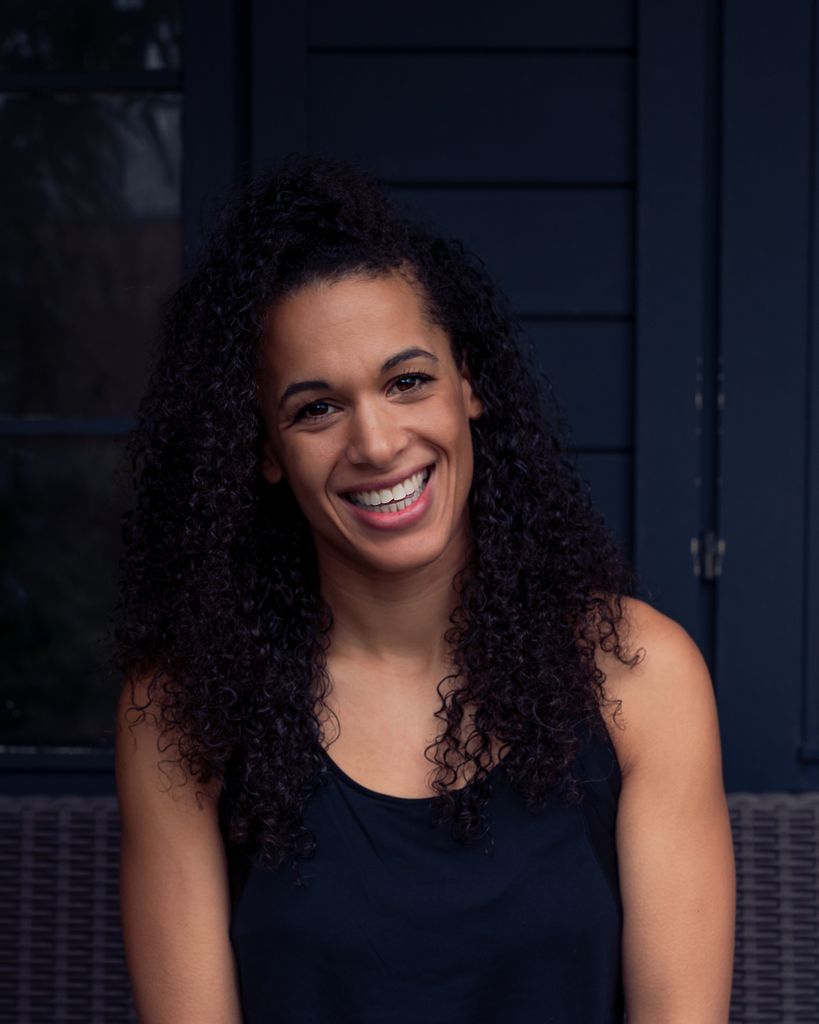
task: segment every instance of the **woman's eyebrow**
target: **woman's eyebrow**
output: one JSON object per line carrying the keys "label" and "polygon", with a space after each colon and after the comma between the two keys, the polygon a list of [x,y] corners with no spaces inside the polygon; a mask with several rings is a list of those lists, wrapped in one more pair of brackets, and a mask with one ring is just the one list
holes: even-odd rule
{"label": "woman's eyebrow", "polygon": [[[380,372],[383,373],[388,371],[404,361],[416,358],[427,358],[435,362],[439,361],[437,356],[425,349],[418,347],[411,347],[402,350],[389,357],[381,366]],[[325,380],[316,379],[300,381],[289,384],[283,393],[279,401],[279,409],[287,399],[300,392],[321,389],[328,389],[333,386]]]}

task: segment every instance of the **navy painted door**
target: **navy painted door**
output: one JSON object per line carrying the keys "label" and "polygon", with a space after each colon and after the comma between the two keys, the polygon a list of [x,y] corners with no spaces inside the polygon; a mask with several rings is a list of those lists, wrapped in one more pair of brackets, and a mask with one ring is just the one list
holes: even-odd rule
{"label": "navy painted door", "polygon": [[806,0],[775,6],[756,0],[581,0],[571,3],[469,3],[393,5],[316,0],[277,4],[252,0],[249,19],[250,167],[270,167],[291,149],[309,148],[352,159],[387,178],[401,203],[477,249],[508,292],[573,428],[573,449],[595,499],[641,570],[643,595],[682,624],[697,641],[712,671],[721,715],[727,788],[735,791],[815,787],[819,745],[819,510],[815,270],[816,208],[816,2]]}
{"label": "navy painted door", "polygon": [[719,323],[724,377],[723,431],[720,437],[722,488],[720,523],[728,544],[716,611],[718,638],[716,666],[721,692],[727,778],[733,789],[816,789],[819,769],[819,360],[817,302],[817,5],[815,0],[796,0],[776,6],[756,0],[726,0],[723,27],[722,169]]}

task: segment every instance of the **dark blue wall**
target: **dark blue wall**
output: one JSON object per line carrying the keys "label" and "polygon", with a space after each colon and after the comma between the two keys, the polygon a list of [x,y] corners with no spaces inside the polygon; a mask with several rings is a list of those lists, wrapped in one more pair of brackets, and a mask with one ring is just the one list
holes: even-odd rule
{"label": "dark blue wall", "polygon": [[775,9],[756,0],[591,0],[569,4],[379,4],[289,3],[286,18],[263,1],[253,4],[251,163],[269,166],[291,148],[311,147],[356,160],[386,176],[403,202],[477,248],[511,296],[572,423],[578,462],[600,507],[635,558],[643,580],[643,596],[683,624],[699,644],[713,673],[721,714],[728,789],[797,789],[815,786],[819,719],[819,503],[815,269],[816,3],[800,0]]}
{"label": "dark blue wall", "polygon": [[[191,257],[214,198],[225,185],[302,147],[347,157],[386,177],[401,203],[474,246],[510,295],[572,425],[574,450],[594,497],[641,570],[644,597],[681,623],[697,641],[712,670],[721,716],[727,789],[816,789],[819,769],[819,367],[815,256],[817,233],[817,1],[797,0],[776,7],[753,0],[580,0],[569,3],[384,3],[292,0],[286,4],[205,0],[185,5],[184,232]],[[99,788],[78,762],[73,788]],[[57,775],[30,784],[52,789]],[[7,777],[7,789],[30,785]]]}

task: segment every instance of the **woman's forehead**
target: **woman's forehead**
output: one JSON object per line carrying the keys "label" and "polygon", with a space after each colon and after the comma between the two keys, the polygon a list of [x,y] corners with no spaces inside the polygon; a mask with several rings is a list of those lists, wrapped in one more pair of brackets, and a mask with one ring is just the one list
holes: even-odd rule
{"label": "woman's forehead", "polygon": [[376,277],[350,276],[334,282],[319,282],[306,285],[274,303],[268,312],[266,322],[277,335],[288,333],[300,333],[317,329],[327,329],[343,333],[347,324],[354,330],[359,325],[374,321],[413,320],[425,320],[423,304],[418,291],[401,276],[395,274]]}
{"label": "woman's forehead", "polygon": [[262,359],[268,370],[278,376],[286,370],[306,369],[324,366],[343,366],[351,362],[361,370],[380,369],[401,350],[413,348],[423,350],[439,360],[446,359],[450,345],[446,333],[426,317],[423,303],[416,289],[399,275],[375,278],[347,278],[331,284],[324,283],[306,286],[273,305],[267,314],[262,341]]}

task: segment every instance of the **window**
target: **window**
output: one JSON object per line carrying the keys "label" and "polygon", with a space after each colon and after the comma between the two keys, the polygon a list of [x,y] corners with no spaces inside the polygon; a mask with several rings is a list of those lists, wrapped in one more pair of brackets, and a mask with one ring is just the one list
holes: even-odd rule
{"label": "window", "polygon": [[0,180],[5,209],[0,228],[3,359],[0,374],[0,626],[3,652],[0,740],[4,752],[43,747],[92,748],[111,744],[112,717],[119,685],[105,668],[120,546],[120,515],[131,501],[121,459],[124,437],[133,422],[157,325],[159,301],[176,287],[182,271],[181,172],[181,12],[179,0],[55,0],[33,4],[25,0],[7,0],[0,14]]}

